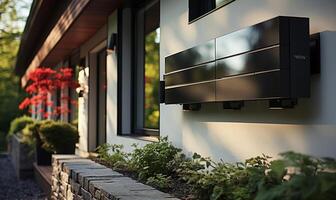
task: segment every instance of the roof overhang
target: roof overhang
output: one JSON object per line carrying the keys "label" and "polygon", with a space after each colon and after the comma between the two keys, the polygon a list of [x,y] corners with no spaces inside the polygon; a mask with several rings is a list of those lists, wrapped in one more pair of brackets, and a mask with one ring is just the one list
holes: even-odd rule
{"label": "roof overhang", "polygon": [[69,0],[33,0],[28,18],[27,19],[24,31],[21,37],[20,46],[17,56],[15,67],[15,73],[20,76],[24,74],[32,58],[40,47],[41,47],[42,43],[58,19],[70,2]]}
{"label": "roof overhang", "polygon": [[41,66],[45,66],[52,67],[69,56],[86,41],[90,38],[103,26],[107,23],[108,17],[113,11],[121,5],[121,0],[72,0],[46,38],[44,42],[33,58],[21,79],[21,84],[23,88],[27,83],[28,75],[31,71]]}

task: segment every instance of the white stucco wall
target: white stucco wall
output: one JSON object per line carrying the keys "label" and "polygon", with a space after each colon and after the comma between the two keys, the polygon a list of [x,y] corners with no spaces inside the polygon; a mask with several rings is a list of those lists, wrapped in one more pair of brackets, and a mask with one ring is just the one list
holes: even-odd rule
{"label": "white stucco wall", "polygon": [[[79,73],[78,81],[84,91],[85,91],[83,97],[78,98],[78,127],[79,133],[80,139],[79,137],[79,142],[76,154],[83,155],[81,156],[86,156],[87,152],[91,151],[95,148],[95,144],[90,143],[90,139],[96,135],[90,136],[88,128],[89,120],[89,109],[88,111],[89,105],[89,78],[90,56],[93,51],[97,51],[102,49],[105,44],[103,44],[107,36],[107,28],[105,24],[102,28],[101,28],[88,40],[79,48],[80,58],[85,60],[85,74],[83,69]],[[90,66],[93,67],[95,66]]]}
{"label": "white stucco wall", "polygon": [[80,89],[78,89],[83,91],[83,96],[78,98],[78,123],[79,139],[79,143],[78,150],[77,154],[81,154],[83,152],[87,152],[88,150],[88,99],[88,83],[89,69],[87,66],[84,70],[83,68],[79,73],[78,78],[78,82],[80,85]]}
{"label": "white stucco wall", "polygon": [[[247,102],[244,108],[240,111],[223,110],[221,104],[204,105],[201,111],[195,112],[183,112],[181,105],[160,105],[160,136],[168,135],[170,140],[176,145],[183,148],[185,152],[197,152],[205,156],[210,156],[216,159],[222,158],[228,161],[242,160],[263,153],[274,156],[281,152],[289,150],[320,156],[331,156],[336,157],[336,92],[335,88],[336,84],[336,33],[322,33],[321,47],[322,59],[321,74],[312,76],[312,91],[310,99],[300,99],[299,104],[295,109],[285,110],[268,110],[266,101]],[[188,22],[188,0],[161,0],[161,19],[160,74],[162,79],[165,67],[164,58],[169,55],[173,54],[209,40],[280,15],[287,16],[298,16],[310,18],[311,33],[320,32],[328,30],[336,30],[336,0],[238,0],[189,25]]]}

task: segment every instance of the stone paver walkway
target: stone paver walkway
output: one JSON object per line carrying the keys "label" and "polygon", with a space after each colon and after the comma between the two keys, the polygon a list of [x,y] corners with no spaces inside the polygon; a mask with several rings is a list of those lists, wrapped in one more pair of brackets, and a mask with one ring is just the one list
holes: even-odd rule
{"label": "stone paver walkway", "polygon": [[23,180],[21,181],[17,179],[10,159],[7,155],[1,155],[0,153],[0,199],[3,200],[40,200],[45,199],[44,195],[42,191],[34,181],[33,179]]}

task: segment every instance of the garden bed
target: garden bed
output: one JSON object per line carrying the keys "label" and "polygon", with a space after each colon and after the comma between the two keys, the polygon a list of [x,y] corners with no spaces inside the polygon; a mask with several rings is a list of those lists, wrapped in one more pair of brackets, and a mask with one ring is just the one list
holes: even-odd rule
{"label": "garden bed", "polygon": [[276,159],[263,155],[245,160],[244,162],[231,163],[222,161],[214,161],[209,158],[205,158],[196,153],[190,158],[184,155],[181,149],[176,148],[169,142],[167,138],[161,138],[158,142],[148,144],[142,147],[133,144],[134,150],[128,153],[124,152],[122,145],[114,145],[104,144],[97,149],[98,157],[92,159],[124,175],[156,188],[160,190],[171,194],[181,199],[214,200],[268,200],[291,199],[302,200],[311,199],[322,200],[333,199],[336,195],[336,160],[332,158],[318,158],[294,152],[288,152],[280,154],[280,158]]}
{"label": "garden bed", "polygon": [[[163,192],[171,194],[176,197],[182,200],[187,200],[194,199],[191,195],[191,187],[187,182],[183,181],[177,177],[172,177],[168,187],[164,182],[163,185],[159,186],[154,184],[150,184],[150,185]],[[128,170],[115,169],[115,171],[140,182],[144,184],[148,184],[148,182],[139,180],[138,178],[138,174],[136,172]],[[109,168],[113,169],[113,165],[112,165],[104,160],[99,158],[92,158],[90,159]]]}

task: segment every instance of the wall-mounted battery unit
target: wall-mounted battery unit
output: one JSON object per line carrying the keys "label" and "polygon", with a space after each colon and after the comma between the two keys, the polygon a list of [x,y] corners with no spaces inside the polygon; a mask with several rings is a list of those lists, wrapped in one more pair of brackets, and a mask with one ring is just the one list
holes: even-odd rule
{"label": "wall-mounted battery unit", "polygon": [[165,84],[164,88],[166,104],[188,104],[212,102],[242,101],[266,99],[293,99],[310,97],[310,69],[309,46],[310,39],[309,32],[309,18],[287,17],[277,17],[272,19],[215,39],[165,58]]}

